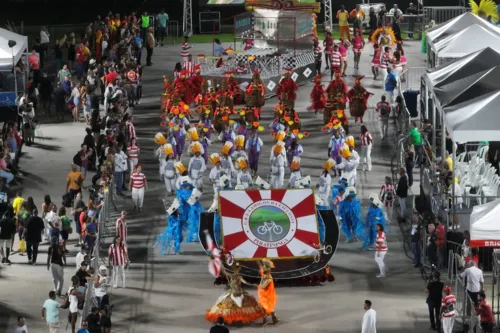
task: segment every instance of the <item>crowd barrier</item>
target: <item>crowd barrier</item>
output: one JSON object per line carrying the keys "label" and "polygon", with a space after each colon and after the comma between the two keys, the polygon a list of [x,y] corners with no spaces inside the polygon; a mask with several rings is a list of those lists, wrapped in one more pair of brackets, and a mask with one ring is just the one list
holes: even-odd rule
{"label": "crowd barrier", "polygon": [[429,6],[424,8],[424,22],[426,25],[433,21],[437,24],[440,24],[450,20],[471,10],[469,7],[461,6]]}

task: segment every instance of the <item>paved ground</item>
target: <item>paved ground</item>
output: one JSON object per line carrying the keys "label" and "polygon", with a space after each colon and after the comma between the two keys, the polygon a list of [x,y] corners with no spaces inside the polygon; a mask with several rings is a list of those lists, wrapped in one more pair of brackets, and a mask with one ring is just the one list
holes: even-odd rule
{"label": "paved ground", "polygon": [[[133,264],[127,273],[127,289],[119,289],[112,292],[112,301],[116,306],[113,316],[115,327],[114,332],[147,332],[167,327],[173,331],[204,332],[210,326],[203,318],[205,310],[213,305],[224,289],[213,286],[213,280],[207,271],[207,259],[198,244],[183,244],[181,256],[162,256],[153,247],[157,233],[165,226],[165,212],[161,201],[165,193],[164,185],[159,182],[157,161],[153,154],[154,144],[151,139],[158,130],[159,118],[159,97],[162,85],[162,75],[169,73],[178,59],[179,49],[166,47],[155,49],[154,66],[145,70],[144,85],[144,100],[135,110],[136,130],[141,148],[141,163],[149,180],[150,188],[146,195],[144,213],[129,216],[129,250]],[[396,225],[389,237],[389,253],[387,257],[390,272],[386,279],[376,279],[377,267],[373,259],[373,252],[361,253],[359,244],[341,244],[331,262],[337,282],[316,287],[278,288],[277,313],[282,321],[277,327],[269,326],[258,330],[286,332],[360,332],[364,299],[371,299],[378,314],[378,328],[380,332],[426,332],[428,326],[423,282],[402,251],[402,238]],[[50,193],[57,204],[64,189],[64,177],[84,135],[84,124],[69,124],[60,125],[44,124],[39,131],[38,145],[26,149],[26,155],[21,161],[24,170],[30,173],[25,184],[25,195],[34,197],[36,203],[40,205],[44,194]],[[2,326],[13,327],[15,317],[1,318],[2,314],[22,313],[27,315],[30,332],[42,332],[47,331],[39,315],[40,308],[51,286],[51,276],[42,265],[35,267],[28,266],[26,257],[12,257],[13,265],[2,270],[3,279],[0,279],[0,306],[6,306],[10,311],[0,309],[0,331],[5,331]],[[311,85],[300,89],[296,108],[301,114],[305,128],[312,134],[302,142],[305,150],[301,170],[317,182],[321,165],[326,157],[327,137],[320,131],[323,117],[306,112]],[[372,193],[377,193],[389,171],[392,147],[381,142],[375,113],[370,110],[364,120],[374,136],[375,144],[372,155],[374,167],[370,173],[359,172],[358,192],[364,203]],[[380,98],[382,82],[372,80],[368,64],[371,57],[364,54],[360,72],[368,75],[364,80],[365,87],[375,94],[369,102],[373,106]],[[418,43],[407,42],[405,49],[410,66],[422,66]],[[276,104],[276,99],[267,100],[264,112],[264,123],[271,122],[271,107]],[[270,135],[261,134],[265,144],[263,156],[268,156],[271,145]],[[193,54],[206,53],[208,45],[194,45]],[[203,207],[208,208],[213,198],[208,193],[202,200]],[[259,328],[246,327],[233,329],[242,332],[252,332]],[[66,277],[68,281],[73,272],[72,268],[66,268]],[[132,206],[128,198],[117,207]],[[359,126],[353,126],[353,134],[359,136]],[[215,144],[209,152],[218,151],[221,144]],[[347,85],[353,85],[353,76],[348,76]],[[42,253],[38,261],[42,263],[47,257]]]}

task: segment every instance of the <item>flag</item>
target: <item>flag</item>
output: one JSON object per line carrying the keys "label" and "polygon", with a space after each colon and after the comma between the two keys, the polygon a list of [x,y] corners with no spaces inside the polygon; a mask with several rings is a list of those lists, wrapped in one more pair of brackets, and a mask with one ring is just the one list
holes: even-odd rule
{"label": "flag", "polygon": [[212,256],[209,260],[208,267],[209,273],[216,278],[218,278],[220,274],[222,267],[221,254],[220,250],[216,247],[208,231],[206,230],[203,232],[205,233],[205,237],[207,248],[207,249],[212,255]]}

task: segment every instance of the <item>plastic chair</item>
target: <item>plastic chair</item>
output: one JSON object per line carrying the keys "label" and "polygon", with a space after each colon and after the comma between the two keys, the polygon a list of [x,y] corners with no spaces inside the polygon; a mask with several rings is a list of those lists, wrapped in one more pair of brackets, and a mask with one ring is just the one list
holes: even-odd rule
{"label": "plastic chair", "polygon": [[482,202],[485,203],[492,201],[496,199],[498,195],[498,191],[500,184],[500,177],[495,174],[491,179],[491,183],[487,185],[483,185],[482,190],[482,194],[483,198]]}

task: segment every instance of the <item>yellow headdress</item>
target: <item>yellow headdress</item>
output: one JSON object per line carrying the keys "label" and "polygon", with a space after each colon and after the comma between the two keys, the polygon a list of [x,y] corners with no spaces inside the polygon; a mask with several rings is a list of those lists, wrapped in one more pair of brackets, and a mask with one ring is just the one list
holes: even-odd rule
{"label": "yellow headdress", "polygon": [[285,145],[283,141],[279,141],[273,146],[273,150],[278,156],[282,152]]}
{"label": "yellow headdress", "polygon": [[166,143],[167,141],[163,134],[159,132],[155,135],[154,140],[154,142],[160,145],[162,145]]}
{"label": "yellow headdress", "polygon": [[286,136],[286,132],[284,131],[279,131],[277,132],[275,137],[276,141],[282,141],[284,140]]}
{"label": "yellow headdress", "polygon": [[266,258],[261,260],[263,269],[265,269],[269,270],[273,268],[275,268],[275,266],[274,264],[270,259]]}
{"label": "yellow headdress", "polygon": [[164,153],[165,155],[170,156],[174,155],[173,147],[172,145],[167,143],[163,145]]}
{"label": "yellow headdress", "polygon": [[218,164],[219,162],[220,164],[220,157],[218,153],[212,153],[209,157],[208,161],[214,165]]}
{"label": "yellow headdress", "polygon": [[296,171],[300,169],[300,164],[301,158],[297,156],[294,156],[290,167],[292,169],[290,170]]}
{"label": "yellow headdress", "polygon": [[196,127],[191,127],[187,132],[187,133],[189,140],[194,141],[198,141],[199,139],[199,135],[198,131]]}
{"label": "yellow headdress", "polygon": [[352,148],[356,147],[355,146],[355,140],[353,136],[347,136],[345,141],[348,146]]}
{"label": "yellow headdress", "polygon": [[202,146],[201,145],[199,142],[193,142],[189,147],[191,153],[193,154],[197,153],[201,153]]}
{"label": "yellow headdress", "polygon": [[335,165],[336,164],[334,160],[331,158],[329,158],[323,165],[323,169],[328,171],[332,169]]}
{"label": "yellow headdress", "polygon": [[229,155],[229,152],[233,146],[233,143],[229,141],[226,141],[221,149],[221,153],[226,156]]}
{"label": "yellow headdress", "polygon": [[179,172],[178,173],[182,175],[186,170],[186,169],[182,163],[182,162],[179,161],[174,164],[175,169]]}
{"label": "yellow headdress", "polygon": [[243,157],[241,157],[237,159],[236,163],[237,163],[240,170],[244,170],[248,168],[248,164],[247,160]]}
{"label": "yellow headdress", "polygon": [[241,135],[237,135],[235,138],[234,143],[236,147],[240,147],[243,148],[245,143],[245,136]]}
{"label": "yellow headdress", "polygon": [[348,159],[351,155],[351,153],[349,147],[346,143],[343,143],[341,149],[339,153],[343,158]]}
{"label": "yellow headdress", "polygon": [[491,0],[481,0],[478,6],[474,0],[469,0],[469,3],[472,13],[484,19],[486,19],[490,18],[490,19],[492,23],[496,23],[499,19],[499,15],[497,6],[495,2]]}

